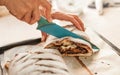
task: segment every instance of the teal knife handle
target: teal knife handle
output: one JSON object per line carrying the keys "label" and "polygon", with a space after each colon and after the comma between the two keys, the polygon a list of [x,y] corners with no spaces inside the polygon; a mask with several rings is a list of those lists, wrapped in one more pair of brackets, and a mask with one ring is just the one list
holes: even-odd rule
{"label": "teal knife handle", "polygon": [[38,22],[38,28],[39,28],[47,24],[49,24],[49,22],[43,17],[42,16]]}

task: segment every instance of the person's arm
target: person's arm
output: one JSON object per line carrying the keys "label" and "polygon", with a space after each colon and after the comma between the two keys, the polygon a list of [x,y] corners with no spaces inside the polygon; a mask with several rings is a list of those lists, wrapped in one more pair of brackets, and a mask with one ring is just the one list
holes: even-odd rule
{"label": "person's arm", "polygon": [[[51,19],[50,20],[51,16],[50,17],[51,10],[51,6],[47,0],[0,0],[0,5],[2,5],[6,6],[10,13],[20,20],[24,21],[30,24],[32,24],[36,22],[41,18],[39,17],[44,15],[43,14],[42,15],[41,11],[44,11],[45,15],[44,16],[50,21]],[[39,7],[39,6],[43,8],[41,10]]]}

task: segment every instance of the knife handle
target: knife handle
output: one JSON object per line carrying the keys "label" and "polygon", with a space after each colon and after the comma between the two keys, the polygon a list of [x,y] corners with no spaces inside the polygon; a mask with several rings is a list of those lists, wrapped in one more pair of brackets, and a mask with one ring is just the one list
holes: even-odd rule
{"label": "knife handle", "polygon": [[45,17],[41,17],[39,21],[38,22],[38,27],[41,27],[47,24],[49,24],[49,23],[46,19]]}
{"label": "knife handle", "polygon": [[41,38],[36,38],[38,39],[32,39],[19,42],[11,44],[1,47],[0,48],[0,54],[1,54],[8,50],[9,49],[19,46],[26,45],[35,45],[41,42]]}

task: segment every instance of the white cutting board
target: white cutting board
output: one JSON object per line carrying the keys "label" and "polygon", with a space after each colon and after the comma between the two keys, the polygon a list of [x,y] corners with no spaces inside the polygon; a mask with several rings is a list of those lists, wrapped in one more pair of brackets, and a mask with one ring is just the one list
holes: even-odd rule
{"label": "white cutting board", "polygon": [[1,17],[0,20],[0,47],[8,44],[21,41],[25,40],[32,39],[36,38],[41,37],[41,32],[37,30],[36,29],[37,24],[31,25],[28,24],[17,19],[13,16],[11,15],[7,15],[9,16]]}

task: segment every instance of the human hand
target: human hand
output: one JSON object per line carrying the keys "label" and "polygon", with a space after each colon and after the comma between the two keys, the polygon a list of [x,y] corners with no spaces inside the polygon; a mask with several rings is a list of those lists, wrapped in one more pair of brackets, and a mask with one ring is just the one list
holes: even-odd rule
{"label": "human hand", "polygon": [[12,15],[13,15],[20,20],[24,21],[30,24],[32,24],[36,22],[40,19],[40,15],[41,16],[47,17],[45,18],[49,21],[51,21],[51,15],[50,17],[51,10],[51,6],[47,0],[6,0],[4,3],[4,4]]}
{"label": "human hand", "polygon": [[56,12],[51,15],[52,17],[52,19],[56,19],[60,20],[71,21],[69,22],[73,23],[73,26],[74,24],[76,28],[82,31],[85,31],[84,24],[83,23],[78,16],[69,14],[65,14],[60,12]]}
{"label": "human hand", "polygon": [[[82,31],[85,31],[84,24],[83,23],[78,16],[74,15],[66,14],[60,12],[56,12],[51,14],[52,19],[56,19],[61,20],[69,21],[73,23],[73,26],[74,24],[76,28]],[[45,41],[47,38],[47,34],[43,32],[42,33],[42,41]]]}

